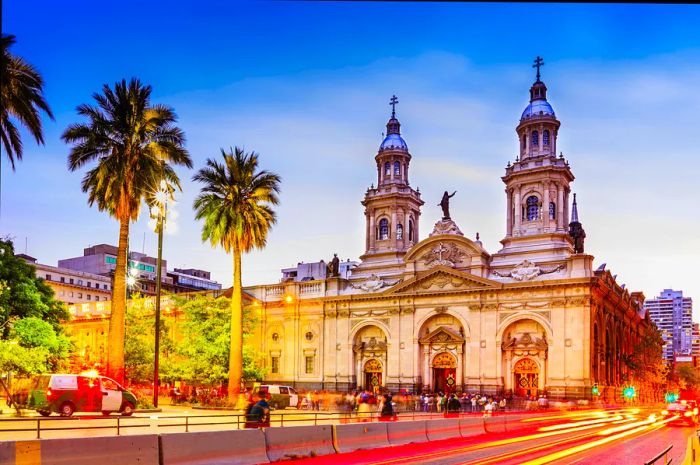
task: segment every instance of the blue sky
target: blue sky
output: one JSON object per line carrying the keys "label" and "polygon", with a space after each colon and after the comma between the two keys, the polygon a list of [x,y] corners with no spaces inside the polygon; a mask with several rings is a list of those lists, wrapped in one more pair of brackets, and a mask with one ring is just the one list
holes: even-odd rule
{"label": "blue sky", "polygon": [[[461,229],[470,237],[479,231],[488,251],[497,252],[505,229],[505,198],[500,177],[507,162],[517,155],[515,128],[535,75],[530,63],[537,54],[544,57],[543,79],[549,87],[549,99],[562,123],[559,143],[577,178],[572,187],[578,194],[581,219],[587,232],[587,250],[616,273],[619,281],[650,296],[670,286],[700,300],[700,284],[695,269],[700,260],[698,204],[700,83],[700,8],[694,5],[508,4],[285,2],[43,2],[10,0],[3,2],[3,31],[18,36],[14,50],[42,71],[56,122],[46,121],[46,146],[38,147],[27,138],[25,158],[13,174],[3,158],[0,234],[14,236],[18,248],[49,264],[79,254],[89,244],[117,242],[117,223],[88,205],[79,185],[82,174],[66,171],[68,148],[59,139],[64,128],[78,119],[75,109],[104,84],[135,75],[153,86],[153,101],[175,107],[196,169],[223,147],[238,145],[261,153],[263,167],[278,172],[283,179],[279,220],[265,250],[245,257],[244,284],[277,282],[280,268],[333,256],[355,259],[364,252],[364,219],[360,199],[374,179],[374,157],[389,113],[388,98],[395,93],[400,98],[397,114],[413,157],[410,176],[425,198],[420,234],[425,238],[440,215],[438,204],[443,189],[458,190],[451,209]],[[171,266],[209,269],[225,286],[231,283],[231,260],[222,252],[202,243],[190,206],[198,188],[189,180],[194,171],[180,170],[184,191],[179,198],[177,232],[166,238],[164,253]],[[131,248],[154,254],[156,241],[144,216],[132,227]]]}

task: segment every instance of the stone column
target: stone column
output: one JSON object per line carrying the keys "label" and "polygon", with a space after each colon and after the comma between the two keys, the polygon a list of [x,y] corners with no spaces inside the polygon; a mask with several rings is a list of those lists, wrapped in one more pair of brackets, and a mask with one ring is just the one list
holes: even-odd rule
{"label": "stone column", "polygon": [[558,184],[557,187],[557,222],[556,220],[557,227],[557,231],[564,231],[563,219],[564,221],[564,191],[562,186]]}
{"label": "stone column", "polygon": [[515,386],[512,385],[513,380],[512,371],[513,371],[512,364],[512,351],[508,351],[506,354],[507,368],[507,372],[504,376],[504,389],[510,389],[514,390]]}
{"label": "stone column", "polygon": [[369,242],[370,246],[369,248],[372,252],[375,248],[376,236],[376,228],[374,214],[374,210],[371,210],[369,214],[370,214],[369,223]]}
{"label": "stone column", "polygon": [[457,386],[460,390],[463,389],[464,384],[463,373],[463,354],[462,345],[457,348],[457,358],[456,381],[458,384]]}
{"label": "stone column", "polygon": [[550,223],[550,208],[549,203],[550,205],[549,190],[549,181],[543,183],[543,205],[544,229],[547,233],[549,231]]}
{"label": "stone column", "polygon": [[513,230],[513,235],[520,235],[519,232],[521,225],[522,218],[521,217],[522,210],[521,206],[521,202],[520,187],[516,187],[514,192],[515,198],[515,222]]}
{"label": "stone column", "polygon": [[564,229],[566,230],[568,226],[569,222],[569,192],[567,189],[564,193]]}
{"label": "stone column", "polygon": [[506,234],[508,237],[512,236],[513,230],[513,197],[511,189],[506,189],[507,199],[507,229]]}
{"label": "stone column", "polygon": [[430,350],[428,345],[423,346],[423,355],[424,359],[423,364],[423,381],[422,379],[423,386],[431,386],[431,381],[429,361]]}
{"label": "stone column", "polygon": [[391,214],[391,228],[389,232],[390,238],[390,243],[394,245],[394,248],[398,248],[398,242],[396,238],[397,224],[397,217],[396,210],[394,209]]}

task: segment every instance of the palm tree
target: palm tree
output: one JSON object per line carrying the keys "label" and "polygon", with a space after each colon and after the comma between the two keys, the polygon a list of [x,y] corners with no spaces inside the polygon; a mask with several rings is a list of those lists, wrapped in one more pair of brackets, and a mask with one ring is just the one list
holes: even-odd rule
{"label": "palm tree", "polygon": [[53,115],[43,95],[43,79],[35,68],[21,58],[10,53],[9,49],[16,41],[14,35],[8,35],[1,38],[2,55],[0,59],[0,137],[13,171],[15,167],[15,160],[22,160],[23,146],[18,129],[13,120],[17,121],[25,127],[34,138],[39,145],[44,143],[40,111],[44,112],[53,120]]}
{"label": "palm tree", "polygon": [[242,374],[242,287],[241,256],[255,248],[261,249],[265,246],[269,230],[276,221],[276,215],[270,206],[279,204],[278,195],[281,178],[276,174],[264,170],[258,171],[258,156],[255,152],[245,153],[238,147],[226,153],[222,148],[223,164],[208,158],[205,166],[194,175],[193,180],[204,184],[199,195],[193,202],[197,220],[203,219],[202,241],[210,241],[212,246],[221,245],[227,253],[233,252],[233,287],[231,305],[231,328],[228,395],[231,401],[235,401],[240,389]]}
{"label": "palm tree", "polygon": [[97,162],[82,178],[82,191],[88,193],[88,205],[97,204],[98,210],[107,212],[120,223],[117,257],[113,288],[108,340],[108,373],[119,381],[123,381],[124,367],[124,337],[125,329],[127,253],[130,222],[138,220],[142,201],[158,189],[163,178],[169,185],[181,189],[178,177],[171,165],[183,165],[191,169],[192,164],[189,154],[183,145],[185,141],[184,133],[176,126],[177,116],[170,107],[150,103],[151,86],[142,84],[138,79],[132,78],[128,83],[124,80],[115,83],[113,90],[105,83],[101,93],[92,94],[97,106],[82,104],[77,109],[79,114],[88,118],[89,122],[70,125],[62,135],[64,142],[73,144],[68,161],[70,171],[74,171],[91,162]]}

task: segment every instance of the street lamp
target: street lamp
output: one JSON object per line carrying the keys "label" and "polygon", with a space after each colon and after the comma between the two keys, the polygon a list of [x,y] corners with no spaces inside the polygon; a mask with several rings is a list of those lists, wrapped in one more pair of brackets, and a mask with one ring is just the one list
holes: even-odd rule
{"label": "street lamp", "polygon": [[161,180],[159,189],[153,194],[150,213],[151,219],[151,223],[158,235],[158,246],[157,259],[156,282],[155,321],[155,343],[154,364],[153,387],[153,401],[154,407],[158,407],[159,372],[160,320],[161,288],[162,272],[161,268],[162,264],[162,254],[163,234],[165,227],[167,215],[167,204],[169,199],[173,201],[173,189],[165,180]]}

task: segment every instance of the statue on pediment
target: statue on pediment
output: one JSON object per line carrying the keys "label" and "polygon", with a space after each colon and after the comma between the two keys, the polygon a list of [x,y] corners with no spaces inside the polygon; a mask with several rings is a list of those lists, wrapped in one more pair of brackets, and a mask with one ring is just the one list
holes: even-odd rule
{"label": "statue on pediment", "polygon": [[543,274],[548,274],[560,271],[564,269],[566,265],[561,264],[551,269],[546,270],[527,259],[517,265],[508,273],[502,273],[496,270],[492,271],[495,276],[512,278],[517,281],[529,281]]}

